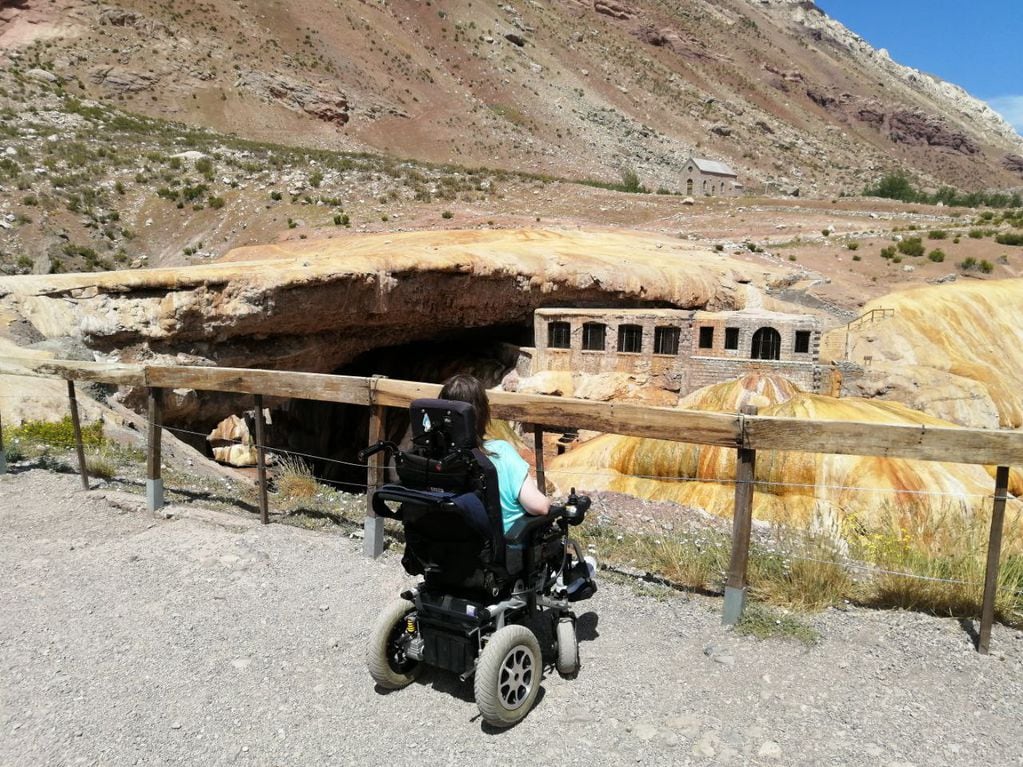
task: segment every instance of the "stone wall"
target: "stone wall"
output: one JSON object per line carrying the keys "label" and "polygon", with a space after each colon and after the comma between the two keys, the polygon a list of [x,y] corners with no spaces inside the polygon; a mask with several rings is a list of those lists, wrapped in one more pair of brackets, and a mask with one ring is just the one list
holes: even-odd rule
{"label": "stone wall", "polygon": [[[819,321],[814,317],[761,311],[715,312],[668,310],[541,309],[534,313],[535,348],[522,350],[531,361],[520,364],[520,374],[534,374],[543,371],[568,371],[595,374],[621,372],[650,376],[651,384],[684,394],[702,387],[738,377],[755,370],[784,375],[806,391],[820,392],[822,382],[819,355],[821,333]],[[619,352],[619,331],[623,324],[640,328],[642,336],[639,352]],[[655,339],[668,328],[678,332],[678,353],[655,353]],[[585,327],[591,323],[605,328],[603,349],[583,349]],[[551,323],[565,323],[559,330],[567,326],[567,348],[550,348]],[[797,351],[797,337],[801,333],[806,351]],[[566,338],[552,339],[564,343]]]}

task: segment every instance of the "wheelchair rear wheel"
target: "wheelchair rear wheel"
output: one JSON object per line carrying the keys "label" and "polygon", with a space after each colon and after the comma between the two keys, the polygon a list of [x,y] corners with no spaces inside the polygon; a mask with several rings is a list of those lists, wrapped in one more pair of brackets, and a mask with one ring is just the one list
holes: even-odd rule
{"label": "wheelchair rear wheel", "polygon": [[406,657],[405,650],[408,639],[406,635],[406,618],[415,608],[414,602],[403,599],[399,599],[390,603],[379,616],[370,637],[367,648],[367,665],[371,676],[378,685],[387,689],[400,689],[411,683],[417,675],[421,667],[419,662]]}
{"label": "wheelchair rear wheel", "polygon": [[542,659],[539,643],[532,631],[522,625],[509,625],[495,632],[481,653],[474,680],[476,702],[485,721],[496,727],[509,727],[520,721],[529,712],[538,694],[542,672]]}

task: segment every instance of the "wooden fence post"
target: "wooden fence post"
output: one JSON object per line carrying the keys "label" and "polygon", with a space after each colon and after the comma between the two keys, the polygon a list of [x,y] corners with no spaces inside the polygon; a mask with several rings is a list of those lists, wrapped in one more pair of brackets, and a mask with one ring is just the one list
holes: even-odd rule
{"label": "wooden fence post", "polygon": [[[740,447],[737,452],[735,498],[733,521],[732,549],[725,589],[722,623],[726,625],[735,625],[741,617],[745,606],[747,594],[747,572],[753,508],[756,450]],[[747,405],[742,408],[741,413],[748,415],[756,415],[757,407]],[[745,428],[743,428],[743,439],[745,442]]]}
{"label": "wooden fence post", "polygon": [[2,423],[2,416],[0,416],[0,475],[5,474],[7,469],[6,456],[4,449]]}
{"label": "wooden fence post", "polygon": [[89,482],[84,452],[84,448],[78,409],[77,405],[74,382],[72,379],[68,379],[67,384],[72,421],[83,488],[89,490]]}
{"label": "wooden fence post", "polygon": [[1009,474],[1009,466],[998,466],[996,472],[996,484],[989,540],[986,572],[980,628],[978,642],[978,651],[982,654],[988,654],[992,627],[994,618],[999,566]]}
{"label": "wooden fence post", "polygon": [[254,397],[255,405],[255,437],[257,456],[258,493],[261,522],[265,525],[269,523],[264,442],[264,423],[262,395],[256,393]]}
{"label": "wooden fence post", "polygon": [[544,445],[543,443],[544,431],[542,426],[538,424],[533,424],[534,440],[534,447],[537,485],[541,493],[546,494],[546,487],[544,461]]}
{"label": "wooden fence post", "polygon": [[165,505],[163,482],[161,473],[162,455],[161,448],[163,389],[156,387],[148,387],[147,448],[147,465],[146,498],[148,511],[154,512]]}
{"label": "wooden fence post", "polygon": [[[366,557],[376,558],[382,555],[384,546],[384,534],[383,519],[377,516],[373,510],[372,501],[374,492],[381,485],[381,474],[384,468],[382,452],[369,457],[367,464],[367,510],[364,522],[364,541],[363,552]],[[372,446],[384,438],[385,407],[376,403],[375,392],[376,380],[383,376],[374,376],[370,386],[370,409],[367,446]]]}

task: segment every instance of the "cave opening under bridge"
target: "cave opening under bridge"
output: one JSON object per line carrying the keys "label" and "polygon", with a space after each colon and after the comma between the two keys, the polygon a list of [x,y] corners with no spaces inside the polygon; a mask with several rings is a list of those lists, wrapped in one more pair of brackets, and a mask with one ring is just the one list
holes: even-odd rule
{"label": "cave opening under bridge", "polygon": [[[520,346],[532,345],[532,326],[502,325],[453,332],[427,340],[374,349],[361,355],[336,370],[335,374],[365,377],[380,375],[399,380],[440,383],[455,373],[469,373],[479,378],[487,388],[496,386],[517,364]],[[266,442],[269,447],[299,453],[316,477],[334,483],[343,491],[358,492],[365,488],[367,471],[357,458],[357,452],[367,445],[370,409],[365,406],[294,399],[268,401],[272,424],[268,427]],[[408,430],[409,420],[407,409],[387,408],[384,438],[400,443]]]}

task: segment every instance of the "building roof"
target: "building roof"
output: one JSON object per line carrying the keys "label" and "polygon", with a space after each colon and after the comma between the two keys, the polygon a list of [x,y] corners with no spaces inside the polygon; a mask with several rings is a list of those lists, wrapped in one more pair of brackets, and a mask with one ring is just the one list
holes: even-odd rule
{"label": "building roof", "polygon": [[702,158],[692,157],[691,160],[701,172],[736,177],[737,175],[727,164]]}

